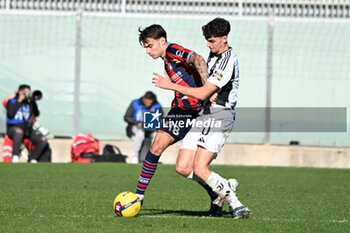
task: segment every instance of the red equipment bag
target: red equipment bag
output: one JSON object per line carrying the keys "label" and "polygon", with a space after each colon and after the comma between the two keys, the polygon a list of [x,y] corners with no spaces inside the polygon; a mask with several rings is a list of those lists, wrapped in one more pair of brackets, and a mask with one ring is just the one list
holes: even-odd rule
{"label": "red equipment bag", "polygon": [[85,154],[89,154],[98,155],[99,153],[99,149],[100,147],[99,142],[95,137],[90,134],[80,133],[82,134],[78,134],[71,145],[71,154],[72,162],[75,163],[90,163],[92,160],[92,158],[84,158],[83,155]]}

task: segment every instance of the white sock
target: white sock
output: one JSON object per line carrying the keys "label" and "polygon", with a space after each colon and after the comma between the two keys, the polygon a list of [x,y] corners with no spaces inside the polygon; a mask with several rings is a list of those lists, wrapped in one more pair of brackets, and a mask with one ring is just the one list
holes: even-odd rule
{"label": "white sock", "polygon": [[135,164],[139,163],[139,161],[138,157],[132,157],[130,162],[131,164]]}
{"label": "white sock", "polygon": [[189,179],[193,179],[193,170],[188,177],[187,175],[188,180]]}
{"label": "white sock", "polygon": [[226,200],[232,209],[242,206],[242,204],[238,199],[233,190],[229,187],[228,182],[227,180],[223,178],[219,175],[214,172],[211,172],[210,176],[206,182],[212,189],[215,192],[222,198]]}
{"label": "white sock", "polygon": [[142,201],[144,199],[144,195],[140,194],[138,194],[136,193],[137,196],[140,201]]}

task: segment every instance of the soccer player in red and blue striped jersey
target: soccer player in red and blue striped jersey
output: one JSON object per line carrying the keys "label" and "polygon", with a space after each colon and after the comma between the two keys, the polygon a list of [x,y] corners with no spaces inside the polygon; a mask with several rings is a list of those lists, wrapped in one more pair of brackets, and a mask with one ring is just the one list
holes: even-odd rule
{"label": "soccer player in red and blue striped jersey", "polygon": [[[147,53],[154,59],[160,58],[164,60],[165,70],[172,82],[187,87],[199,87],[203,85],[208,77],[208,73],[206,63],[203,57],[197,54],[193,51],[176,44],[167,42],[167,33],[160,25],[154,24],[142,30],[139,29],[139,42],[145,48]],[[162,153],[167,147],[184,138],[191,127],[164,127],[164,125],[158,130],[153,143],[145,158],[140,176],[138,182],[136,193],[141,201],[143,200],[146,189],[156,170],[159,158]],[[178,92],[174,92],[174,98],[171,105],[171,109],[163,121],[165,122],[170,121],[174,123],[181,121],[185,122],[188,118],[193,119],[197,117],[202,102],[197,98],[184,95]],[[189,156],[185,153],[180,152],[177,159],[177,164],[193,164],[194,156]],[[198,182],[205,188],[212,199],[216,199],[218,197],[216,193],[212,191],[210,187],[203,182]],[[190,175],[192,170],[186,171],[176,168],[178,173],[186,177]]]}

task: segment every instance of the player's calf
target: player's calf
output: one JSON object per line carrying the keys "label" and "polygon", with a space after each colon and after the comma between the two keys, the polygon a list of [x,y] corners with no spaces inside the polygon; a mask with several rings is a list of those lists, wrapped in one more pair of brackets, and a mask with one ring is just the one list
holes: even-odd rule
{"label": "player's calf", "polygon": [[155,172],[158,164],[159,156],[157,156],[153,154],[149,151],[147,154],[142,167],[141,174],[140,174],[137,186],[136,195],[140,198],[138,199],[143,200],[143,197],[146,190],[149,184],[149,183]]}

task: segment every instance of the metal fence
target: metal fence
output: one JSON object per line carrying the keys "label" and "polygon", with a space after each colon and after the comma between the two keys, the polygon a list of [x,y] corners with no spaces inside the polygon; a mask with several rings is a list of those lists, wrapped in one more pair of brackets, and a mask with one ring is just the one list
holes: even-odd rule
{"label": "metal fence", "polygon": [[27,10],[50,11],[75,11],[80,7],[86,12],[103,12],[126,13],[139,13],[152,14],[156,13],[167,14],[189,14],[208,15],[219,14],[227,16],[267,16],[271,10],[276,17],[305,17],[328,18],[350,18],[350,0],[224,0],[220,1],[210,0],[121,0],[0,0],[0,10]]}
{"label": "metal fence", "polygon": [[[221,15],[230,19],[236,33],[231,38],[232,44],[239,49],[240,67],[245,73],[242,80],[245,84],[240,87],[240,105],[246,107],[267,107],[266,116],[258,118],[265,122],[266,129],[272,128],[271,121],[270,107],[290,106],[315,107],[325,106],[334,107],[348,106],[349,93],[347,89],[350,59],[349,52],[350,19],[349,12],[350,0],[318,1],[301,0],[289,1],[240,1],[236,0],[218,1],[150,0],[146,1],[128,0],[91,1],[53,0],[0,0],[0,66],[0,77],[6,85],[0,86],[2,92],[7,94],[8,88],[21,82],[28,82],[46,91],[47,95],[41,103],[48,111],[41,121],[56,135],[74,135],[80,132],[90,132],[104,139],[124,139],[124,123],[121,119],[131,99],[154,87],[144,78],[144,74],[151,74],[160,67],[146,59],[137,59],[145,54],[137,42],[137,28],[152,23],[160,23],[173,33],[181,29],[181,42],[195,49],[200,54],[206,54],[205,46],[199,46],[201,36],[200,27],[210,18]],[[236,133],[229,138],[229,142],[268,143],[287,144],[291,139],[301,140],[304,145],[349,146],[350,125],[345,133],[297,135],[285,133],[258,132],[254,134]],[[158,93],[164,104],[172,100],[168,94]],[[305,89],[309,98],[297,90],[301,87]],[[140,92],[130,93],[130,85]],[[50,108],[54,104],[59,105],[58,109]],[[127,80],[121,77],[134,77]],[[172,34],[175,41],[177,34]],[[80,48],[84,51],[81,57]],[[4,130],[0,124],[0,132]],[[113,101],[118,99],[118,105]],[[80,68],[81,60],[84,65]],[[136,70],[134,64],[138,65]]]}

